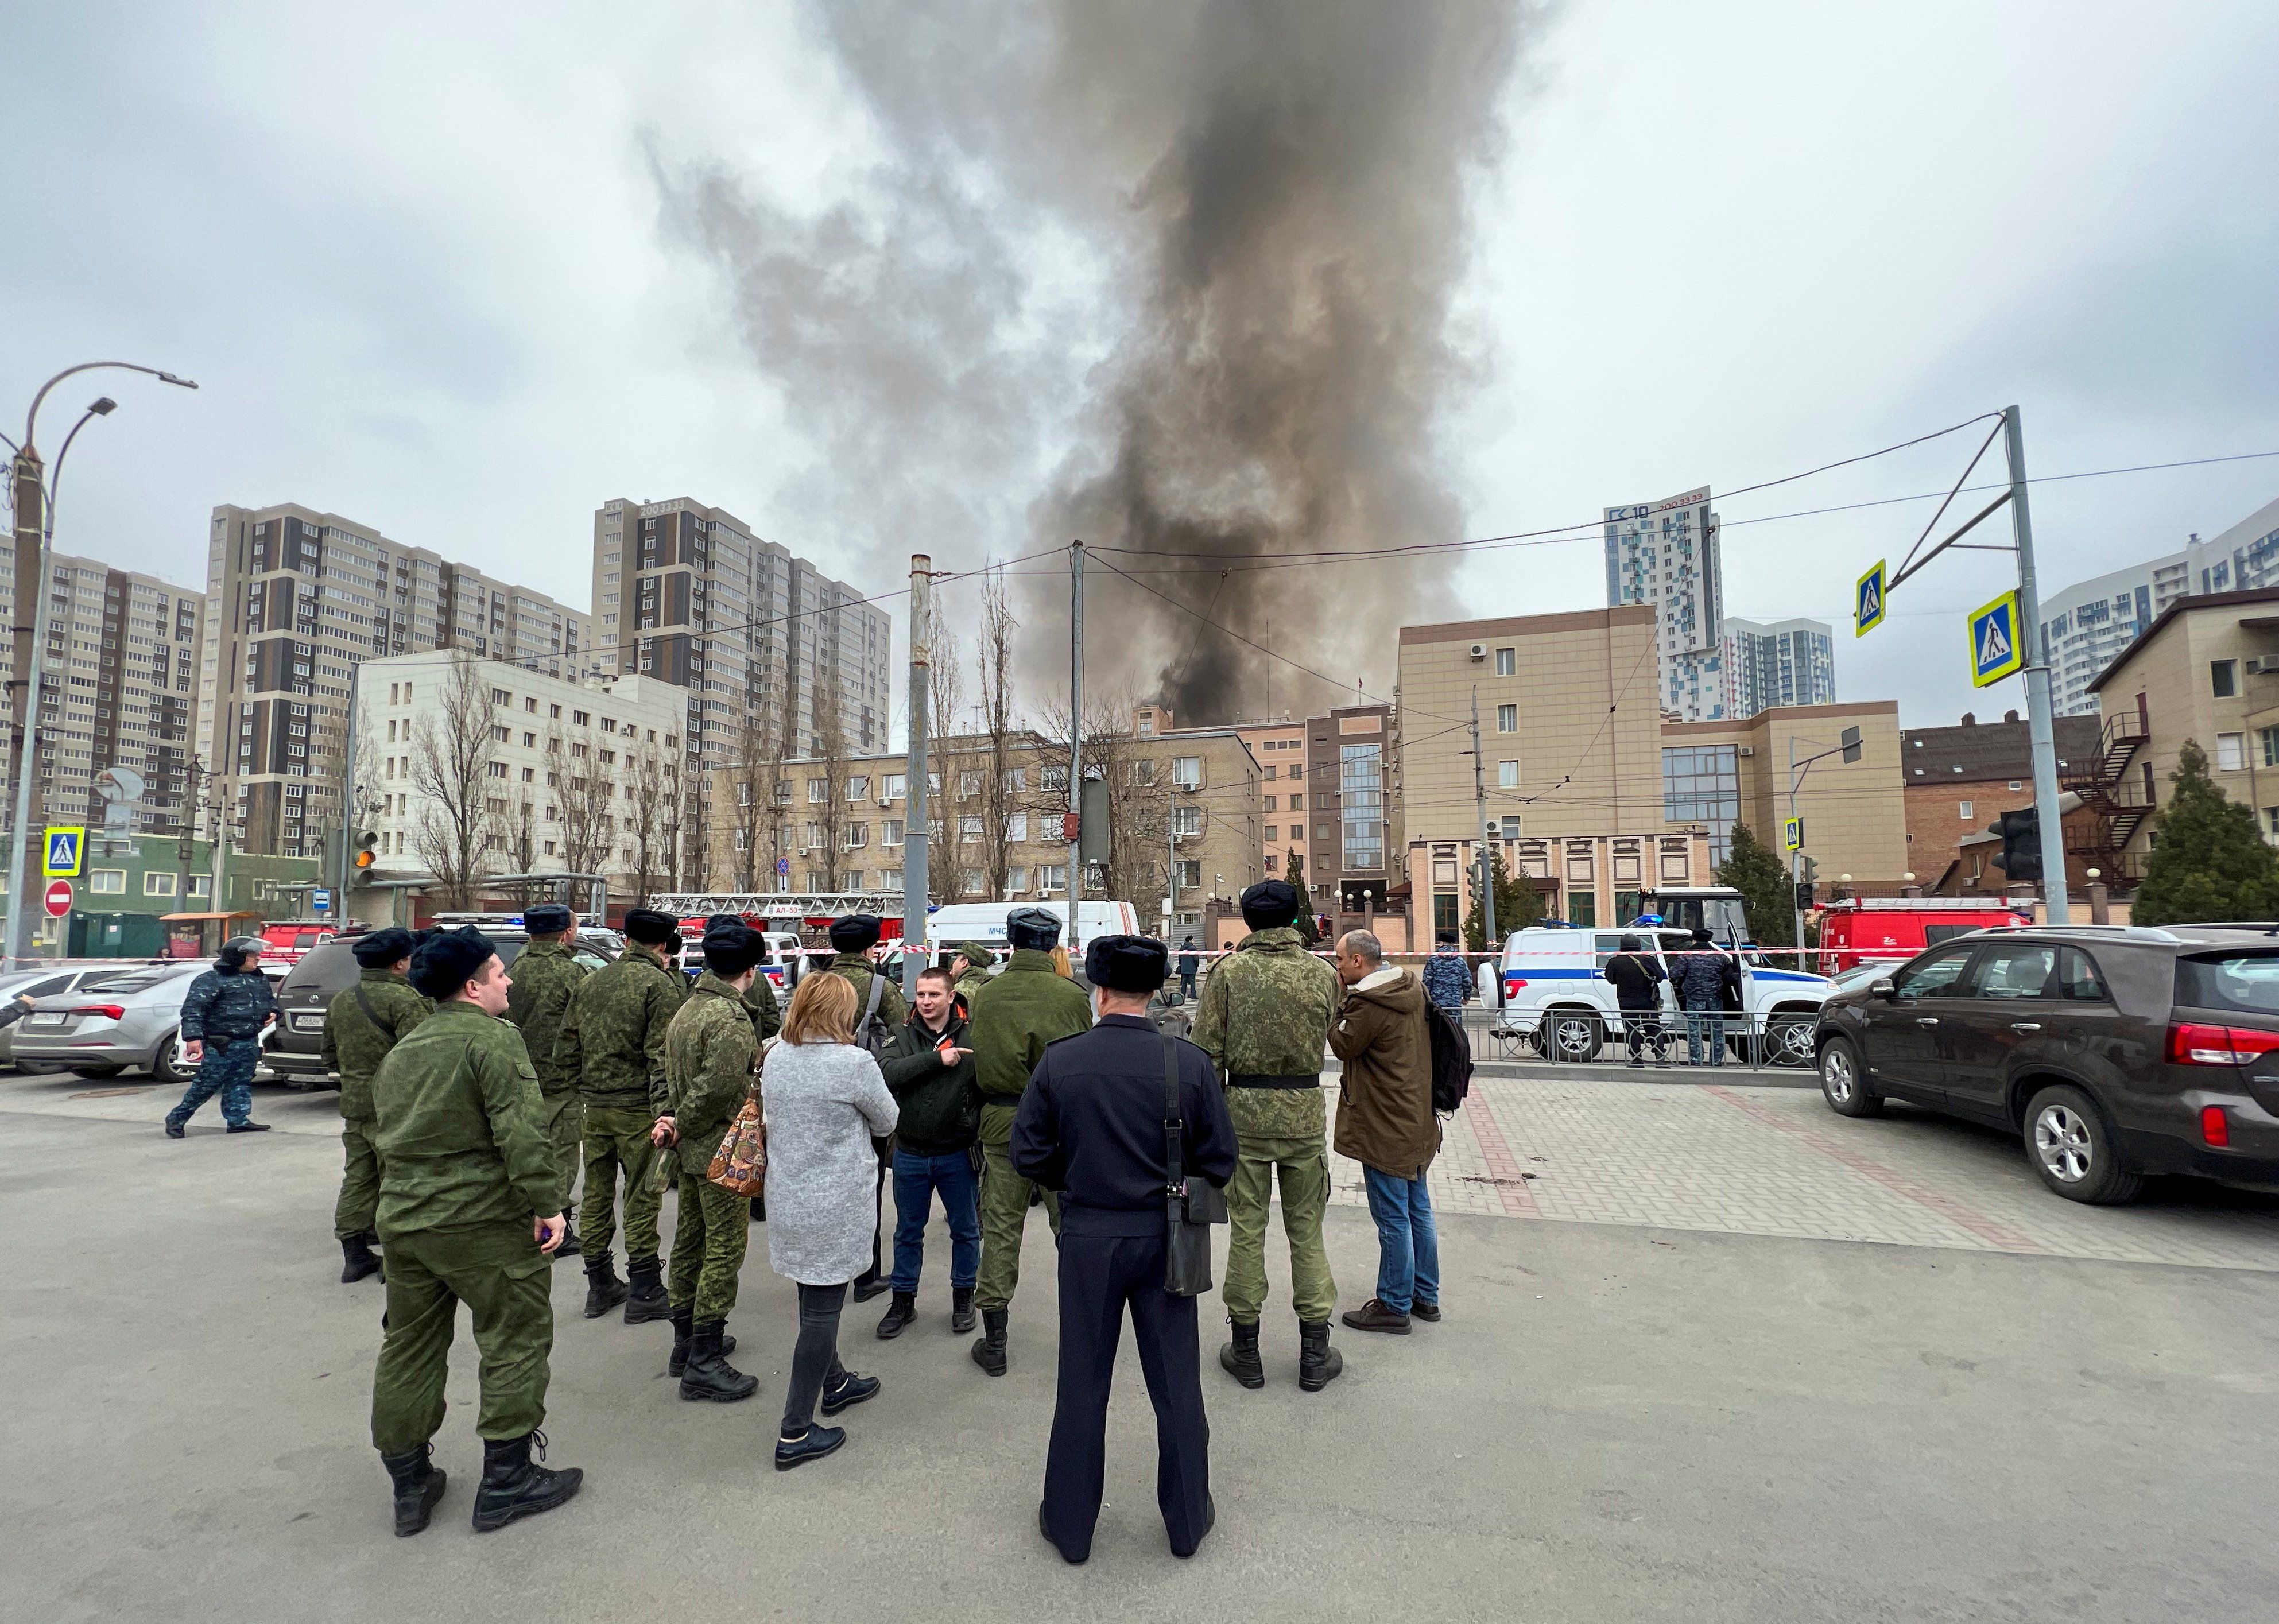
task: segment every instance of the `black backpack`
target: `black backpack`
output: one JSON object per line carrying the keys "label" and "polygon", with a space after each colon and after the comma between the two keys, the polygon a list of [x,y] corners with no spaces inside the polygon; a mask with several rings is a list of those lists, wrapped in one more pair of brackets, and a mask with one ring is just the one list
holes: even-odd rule
{"label": "black backpack", "polygon": [[1446,1115],[1460,1109],[1468,1097],[1474,1068],[1467,1033],[1448,1011],[1428,1001],[1425,1005],[1431,1062],[1431,1103],[1434,1112]]}

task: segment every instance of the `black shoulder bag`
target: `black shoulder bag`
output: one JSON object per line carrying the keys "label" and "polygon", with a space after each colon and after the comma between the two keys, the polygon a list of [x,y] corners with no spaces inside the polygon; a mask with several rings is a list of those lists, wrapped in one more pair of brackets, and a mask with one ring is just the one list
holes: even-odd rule
{"label": "black shoulder bag", "polygon": [[1223,1191],[1205,1179],[1188,1180],[1185,1171],[1183,1148],[1184,1131],[1179,1090],[1179,1069],[1176,1041],[1170,1034],[1162,1034],[1168,1090],[1164,1123],[1168,1239],[1165,1290],[1170,1296],[1194,1297],[1209,1291],[1213,1285],[1210,1224],[1227,1222],[1228,1214]]}

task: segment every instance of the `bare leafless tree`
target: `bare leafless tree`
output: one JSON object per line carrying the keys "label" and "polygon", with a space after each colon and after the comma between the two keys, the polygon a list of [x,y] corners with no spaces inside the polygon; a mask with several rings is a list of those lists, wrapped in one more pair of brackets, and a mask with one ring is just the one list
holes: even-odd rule
{"label": "bare leafless tree", "polygon": [[635,746],[629,731],[622,758],[621,792],[629,799],[625,822],[633,854],[632,869],[635,894],[645,900],[673,868],[672,834],[679,820],[680,796],[679,766],[655,747]]}
{"label": "bare leafless tree", "polygon": [[810,786],[807,807],[809,820],[817,826],[818,853],[815,854],[822,891],[837,891],[840,886],[841,863],[840,844],[847,823],[845,788],[848,748],[836,682],[818,679],[814,693],[817,755],[807,763],[810,785],[818,780],[822,786],[821,801],[816,801]]}
{"label": "bare leafless tree", "polygon": [[564,729],[558,722],[549,729],[547,742],[549,788],[555,793],[556,821],[563,831],[564,867],[572,873],[608,875],[610,870],[616,820],[612,808],[616,788],[613,778],[601,770],[596,755],[596,738],[590,726]]}
{"label": "bare leafless tree", "polygon": [[421,803],[414,842],[417,856],[437,882],[441,903],[449,911],[472,908],[505,840],[505,819],[488,804],[505,797],[504,765],[491,761],[495,741],[487,685],[480,663],[472,655],[454,650],[437,706],[424,710],[414,724],[411,774]]}
{"label": "bare leafless tree", "polygon": [[979,629],[979,747],[975,753],[982,777],[978,810],[980,822],[980,853],[989,896],[1001,900],[1009,896],[1015,849],[1028,835],[1028,822],[1045,809],[1040,774],[1032,762],[1032,738],[1021,724],[1013,683],[1017,626],[1001,574],[993,571],[985,580]]}

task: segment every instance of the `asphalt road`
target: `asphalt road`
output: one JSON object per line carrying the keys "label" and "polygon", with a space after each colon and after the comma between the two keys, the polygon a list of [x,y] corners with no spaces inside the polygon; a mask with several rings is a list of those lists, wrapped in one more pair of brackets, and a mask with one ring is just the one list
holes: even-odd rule
{"label": "asphalt road", "polygon": [[[472,1344],[463,1334],[438,1458],[454,1479],[434,1528],[410,1542],[390,1536],[385,1480],[364,1434],[381,1289],[341,1286],[328,1221],[338,1158],[328,1099],[259,1091],[273,1134],[225,1138],[210,1108],[185,1143],[158,1134],[166,1092],[0,1078],[0,1383],[6,1392],[0,1584],[10,1616],[39,1621],[793,1618],[1776,1620],[2267,1620],[2279,1583],[2272,1533],[2279,1276],[2264,1272],[1456,1215],[1443,1224],[1445,1322],[1400,1340],[1339,1333],[1348,1374],[1319,1397],[1300,1393],[1280,1264],[1266,1324],[1270,1386],[1246,1394],[1215,1369],[1216,1298],[1204,1308],[1219,1528],[1191,1563],[1170,1557],[1154,1507],[1152,1427],[1131,1360],[1112,1414],[1109,1503],[1089,1567],[1066,1568],[1033,1528],[1052,1394],[1051,1252],[1040,1222],[1029,1245],[1009,1378],[985,1379],[947,1329],[946,1238],[936,1229],[921,1324],[890,1345],[869,1336],[881,1303],[851,1312],[845,1353],[886,1383],[835,1459],[779,1476],[768,1459],[793,1331],[792,1289],[768,1271],[758,1228],[733,1327],[762,1393],[737,1407],[682,1405],[664,1373],[668,1329],[582,1320],[577,1265],[557,1270],[552,1460],[588,1468],[587,1491],[564,1510],[480,1537],[466,1526],[476,1468]],[[1375,1246],[1365,1214],[1337,1207],[1329,1231],[1345,1301],[1368,1296]]]}

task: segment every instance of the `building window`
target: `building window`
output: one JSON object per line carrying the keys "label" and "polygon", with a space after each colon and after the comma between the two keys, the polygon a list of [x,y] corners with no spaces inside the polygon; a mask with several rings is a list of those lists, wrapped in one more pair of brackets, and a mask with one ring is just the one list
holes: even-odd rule
{"label": "building window", "polygon": [[1305,811],[1304,796],[1301,794],[1293,794],[1288,797],[1288,809],[1294,812]]}
{"label": "building window", "polygon": [[1959,817],[1965,822],[1972,821],[1975,815],[1975,801],[1968,800],[1959,802]]}
{"label": "building window", "polygon": [[91,893],[122,894],[126,892],[126,872],[119,869],[95,869],[88,874],[88,889]]}
{"label": "building window", "polygon": [[889,819],[882,821],[881,831],[881,845],[889,847],[900,846],[904,844],[904,821],[901,819]]}
{"label": "building window", "polygon": [[1514,704],[1501,704],[1497,707],[1497,731],[1500,733],[1517,733],[1517,706]]}
{"label": "building window", "polygon": [[847,780],[846,799],[850,802],[864,800],[869,796],[870,778],[866,776],[853,776]]}
{"label": "building window", "polygon": [[905,798],[907,791],[907,778],[905,774],[891,774],[886,776],[884,793],[886,799],[890,801]]}
{"label": "building window", "polygon": [[1568,902],[1568,918],[1570,924],[1582,928],[1591,928],[1596,925],[1594,892],[1587,891],[1569,892]]}
{"label": "building window", "polygon": [[1201,757],[1175,757],[1172,762],[1171,780],[1175,786],[1199,790],[1204,782]]}
{"label": "building window", "polygon": [[828,778],[814,778],[807,780],[808,798],[810,804],[819,804],[827,801],[829,793]]}
{"label": "building window", "polygon": [[2245,767],[2244,734],[2227,732],[2217,734],[2216,767],[2220,771],[2242,771]]}
{"label": "building window", "polygon": [[960,871],[960,886],[961,895],[980,895],[985,890],[986,877],[982,870],[976,869],[964,869]]}
{"label": "building window", "polygon": [[1666,822],[1677,824],[1704,826],[1709,832],[1712,863],[1722,863],[1730,856],[1730,831],[1740,813],[1737,746],[1667,747],[1661,753]]}
{"label": "building window", "polygon": [[143,894],[147,897],[173,897],[176,895],[176,876],[171,872],[147,872],[143,877]]}
{"label": "building window", "polygon": [[1520,787],[1519,762],[1514,761],[1499,762],[1498,775],[1499,788],[1515,790]]}
{"label": "building window", "polygon": [[1495,649],[1495,674],[1500,677],[1508,677],[1515,675],[1515,647],[1505,647]]}
{"label": "building window", "polygon": [[2258,737],[2261,748],[2262,764],[2267,767],[2279,765],[2279,726],[2259,729]]}
{"label": "building window", "polygon": [[1037,883],[1039,890],[1065,890],[1067,883],[1067,871],[1065,864],[1042,865],[1037,869]]}
{"label": "building window", "polygon": [[2215,697],[2234,697],[2237,693],[2237,662],[2232,658],[2210,662],[2212,694]]}
{"label": "building window", "polygon": [[1181,859],[1177,865],[1178,873],[1177,885],[1183,888],[1194,888],[1201,886],[1201,865],[1200,860]]}
{"label": "building window", "polygon": [[1006,822],[1006,839],[1010,842],[1026,842],[1029,839],[1028,815],[1024,813],[1015,813],[1008,816]]}
{"label": "building window", "polygon": [[1198,805],[1178,805],[1174,808],[1173,832],[1179,837],[1200,837],[1203,831],[1203,809]]}

